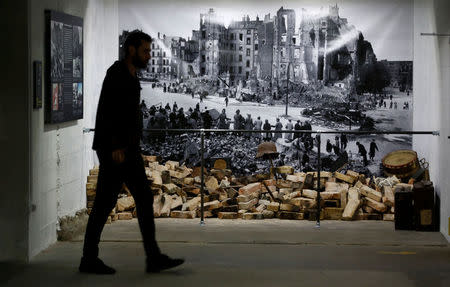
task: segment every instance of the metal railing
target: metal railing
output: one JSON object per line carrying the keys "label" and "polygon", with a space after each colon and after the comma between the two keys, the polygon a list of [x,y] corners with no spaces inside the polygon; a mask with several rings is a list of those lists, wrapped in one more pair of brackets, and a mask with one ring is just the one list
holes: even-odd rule
{"label": "metal railing", "polygon": [[[321,199],[321,182],[320,178],[321,162],[321,134],[341,134],[364,135],[376,134],[377,135],[427,135],[440,136],[440,131],[357,131],[321,130],[241,130],[219,129],[143,129],[143,131],[151,133],[200,133],[201,151],[201,185],[200,190],[201,202],[200,211],[201,215],[200,222],[201,227],[205,225],[204,214],[204,189],[205,185],[204,178],[205,158],[204,160],[205,146],[205,134],[210,133],[237,133],[241,134],[246,133],[258,133],[262,134],[267,133],[277,133],[306,134],[316,134],[318,152],[317,163],[317,196],[316,200],[317,212],[316,219],[317,217],[315,228],[320,228],[320,219],[321,207],[320,203]],[[90,128],[84,128],[83,133],[93,132],[96,129]]]}

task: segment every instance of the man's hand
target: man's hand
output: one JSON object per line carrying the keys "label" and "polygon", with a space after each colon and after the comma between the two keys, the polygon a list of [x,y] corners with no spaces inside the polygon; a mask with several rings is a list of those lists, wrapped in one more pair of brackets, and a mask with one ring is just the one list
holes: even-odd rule
{"label": "man's hand", "polygon": [[124,162],[125,158],[125,150],[123,149],[117,149],[112,152],[112,158],[115,163],[120,163]]}

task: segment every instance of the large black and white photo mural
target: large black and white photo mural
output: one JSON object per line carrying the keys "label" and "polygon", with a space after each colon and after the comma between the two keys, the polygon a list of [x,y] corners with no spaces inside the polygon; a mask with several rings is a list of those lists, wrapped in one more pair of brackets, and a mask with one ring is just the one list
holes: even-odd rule
{"label": "large black and white photo mural", "polygon": [[[280,134],[275,130],[349,130],[404,131],[412,129],[413,86],[412,81],[413,61],[413,0],[347,1],[177,1],[154,1],[134,0],[119,2],[119,41],[122,45],[128,33],[136,29],[146,32],[153,38],[151,57],[148,67],[140,72],[145,129],[188,129],[195,128],[261,130],[261,133],[239,134],[210,133],[206,135],[206,159],[227,158],[235,174],[253,174],[267,169],[267,162],[255,160],[258,144],[264,141],[274,141],[280,154],[275,161],[275,165],[290,165],[299,171],[315,170],[318,149],[314,134]],[[338,134],[321,134],[321,155],[323,159],[323,170],[332,170],[345,161],[354,169],[367,174],[381,175],[380,163],[383,156],[396,149],[412,149],[412,138],[408,135],[346,135]],[[143,149],[146,154],[159,155],[166,160],[179,160],[188,165],[199,165],[199,139],[197,134],[144,133]],[[361,149],[367,150],[366,158],[361,155]]]}

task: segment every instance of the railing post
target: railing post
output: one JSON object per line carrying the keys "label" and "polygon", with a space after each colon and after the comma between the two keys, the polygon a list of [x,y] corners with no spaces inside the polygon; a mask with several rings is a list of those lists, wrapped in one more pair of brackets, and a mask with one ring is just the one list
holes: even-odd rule
{"label": "railing post", "polygon": [[201,142],[201,186],[200,190],[201,194],[201,210],[200,208],[201,214],[201,218],[200,225],[203,226],[205,225],[204,218],[204,136],[205,134],[204,129],[202,129],[200,130]]}
{"label": "railing post", "polygon": [[321,162],[321,133],[319,130],[316,137],[318,146],[317,169],[317,217],[316,228],[320,228],[320,219],[321,207],[320,205],[321,197],[320,193],[321,187],[320,188],[321,182],[320,178]]}

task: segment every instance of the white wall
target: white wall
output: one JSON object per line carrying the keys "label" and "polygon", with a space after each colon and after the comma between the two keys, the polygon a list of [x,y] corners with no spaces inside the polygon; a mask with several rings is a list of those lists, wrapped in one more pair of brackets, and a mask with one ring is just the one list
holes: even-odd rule
{"label": "white wall", "polygon": [[440,211],[440,230],[449,241],[448,219],[450,215],[450,179],[449,175],[450,161],[450,142],[447,138],[450,134],[449,124],[450,120],[449,112],[450,102],[449,98],[450,62],[450,42],[449,37],[421,36],[420,33],[450,33],[450,24],[448,16],[450,9],[450,0],[414,0],[414,7],[414,111],[413,130],[440,130],[440,137],[432,136],[413,136],[413,149],[417,151],[420,157],[424,157],[430,162],[430,173],[441,202]]}
{"label": "white wall", "polygon": [[[83,119],[60,124],[44,125],[44,109],[31,110],[31,175],[32,176],[30,202],[37,207],[29,216],[29,256],[32,257],[56,241],[56,234],[58,218],[68,215],[72,215],[86,206],[85,190],[86,178],[89,171],[94,165],[94,155],[91,148],[92,142],[92,134],[83,134],[83,127],[94,127],[96,109],[101,86],[107,68],[117,59],[118,43],[118,7],[117,0],[46,0],[44,1],[30,1],[31,20],[30,21],[31,61],[40,60],[45,66],[45,10],[49,9],[81,17],[84,19],[83,39],[84,43],[84,115]],[[43,96],[45,91],[43,86]]]}

